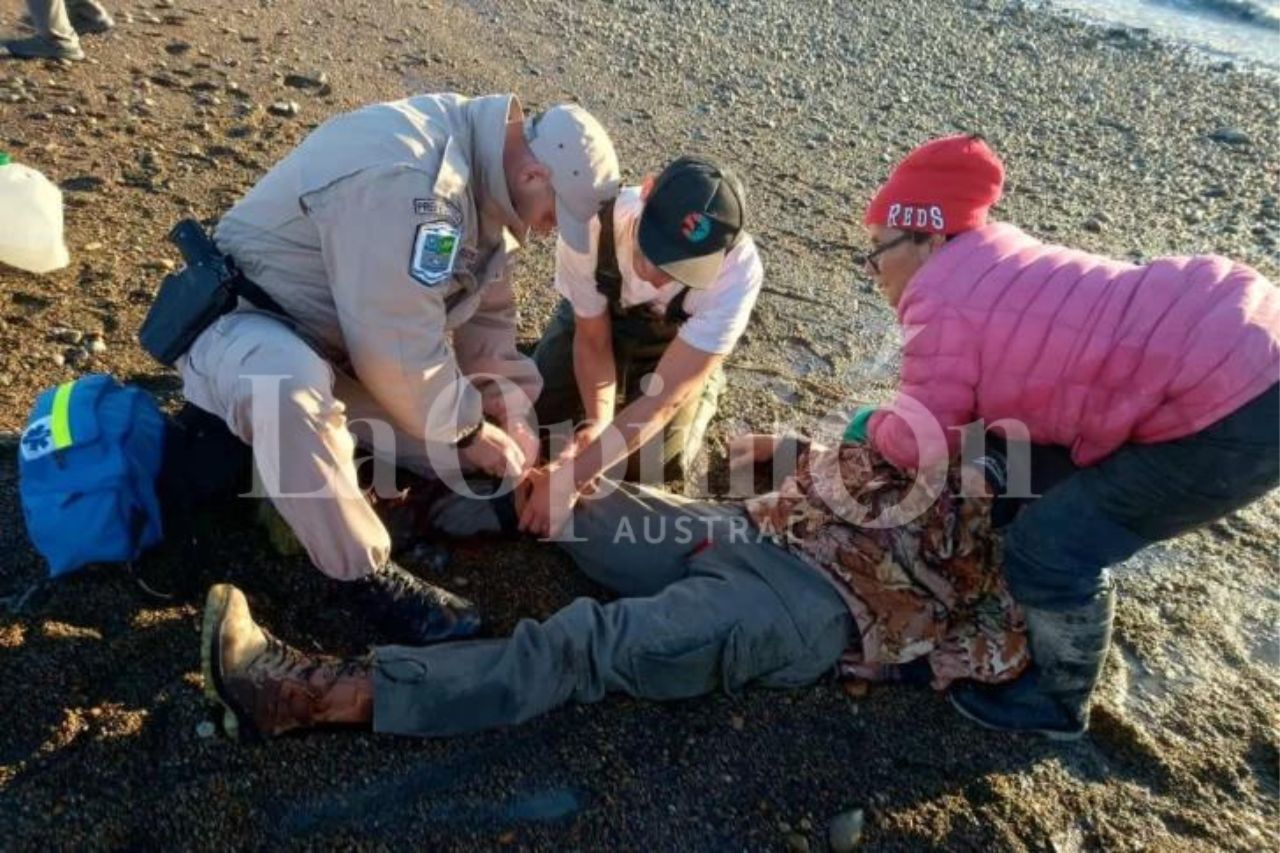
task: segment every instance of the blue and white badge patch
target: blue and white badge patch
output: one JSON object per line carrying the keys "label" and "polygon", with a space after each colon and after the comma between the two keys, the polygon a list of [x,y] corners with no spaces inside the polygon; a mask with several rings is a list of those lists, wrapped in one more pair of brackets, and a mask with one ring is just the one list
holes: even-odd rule
{"label": "blue and white badge patch", "polygon": [[459,227],[446,221],[436,221],[418,225],[411,257],[409,272],[412,278],[425,286],[433,287],[451,278],[462,240]]}
{"label": "blue and white badge patch", "polygon": [[56,449],[52,427],[52,416],[45,416],[31,422],[24,431],[20,440],[20,452],[23,459],[27,461],[35,460],[51,453]]}

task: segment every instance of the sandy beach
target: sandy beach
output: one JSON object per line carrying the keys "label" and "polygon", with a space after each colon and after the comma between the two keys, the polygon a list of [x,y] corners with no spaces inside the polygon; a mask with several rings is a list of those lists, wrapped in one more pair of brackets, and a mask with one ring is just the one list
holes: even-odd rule
{"label": "sandy beach", "polygon": [[[0,736],[0,847],[11,850],[225,848],[823,850],[833,817],[861,808],[865,850],[1256,850],[1280,847],[1280,591],[1280,494],[1123,565],[1116,634],[1088,738],[1068,747],[977,730],[926,687],[886,686],[852,697],[833,681],[789,694],[762,690],[665,705],[620,698],[561,710],[515,729],[437,742],[334,731],[248,748],[209,734],[197,643],[203,589],[221,579],[243,586],[264,622],[295,644],[357,652],[378,639],[327,601],[322,580],[303,557],[277,557],[243,504],[208,519],[197,544],[157,558],[186,591],[169,603],[145,599],[127,574],[107,567],[28,594],[45,571],[26,539],[16,495],[13,439],[38,391],[86,371],[109,371],[177,405],[180,384],[137,346],[136,333],[159,279],[180,260],[163,235],[184,215],[212,222],[318,122],[357,105],[425,91],[517,92],[529,109],[577,98],[610,129],[629,181],[692,149],[733,162],[746,182],[767,278],[751,329],[728,365],[729,388],[711,438],[706,491],[725,487],[724,438],[738,432],[805,426],[890,395],[896,379],[895,317],[853,269],[862,205],[899,157],[930,136],[960,130],[982,132],[1009,167],[1007,195],[995,214],[1042,238],[1128,259],[1214,250],[1280,277],[1278,82],[1118,29],[1096,27],[997,0],[887,0],[874,4],[768,0],[678,4],[653,0],[345,0],[323,5],[284,0],[126,2],[110,35],[86,37],[84,64],[0,62],[0,147],[63,187],[70,267],[41,278],[0,267]],[[460,545],[438,581],[477,600],[501,634],[525,616],[544,617],[579,595],[600,595],[554,548],[527,542]],[[532,344],[552,314],[552,241],[533,241],[517,270],[522,342]],[[16,32],[22,4],[0,0],[4,29]]]}

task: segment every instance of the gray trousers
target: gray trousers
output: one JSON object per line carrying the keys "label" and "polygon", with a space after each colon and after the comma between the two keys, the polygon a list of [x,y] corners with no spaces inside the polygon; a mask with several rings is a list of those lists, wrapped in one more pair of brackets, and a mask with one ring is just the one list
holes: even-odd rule
{"label": "gray trousers", "polygon": [[[68,13],[68,3],[64,0],[27,0],[28,12],[32,20],[32,25],[38,35],[49,41],[69,46],[79,45],[78,36],[71,23]],[[74,6],[74,0],[70,3]]]}
{"label": "gray trousers", "polygon": [[[569,702],[595,702],[611,691],[657,700],[689,698],[720,689],[732,692],[752,682],[771,688],[809,685],[831,670],[849,643],[854,624],[845,604],[826,578],[778,546],[760,540],[738,507],[689,501],[658,490],[622,483],[610,496],[581,502],[574,516],[574,533],[582,541],[561,543],[586,575],[627,597],[607,604],[581,597],[543,622],[523,619],[509,638],[459,642],[420,648],[391,646],[374,649],[374,729],[379,732],[425,736],[445,736],[519,723]],[[436,520],[465,516],[464,498],[452,498]],[[478,500],[473,517],[493,514]],[[467,533],[485,527],[471,521]]]}

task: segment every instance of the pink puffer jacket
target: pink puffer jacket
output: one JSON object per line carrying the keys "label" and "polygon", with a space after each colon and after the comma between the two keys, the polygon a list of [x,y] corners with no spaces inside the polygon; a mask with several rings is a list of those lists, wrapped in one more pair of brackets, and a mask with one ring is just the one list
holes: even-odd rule
{"label": "pink puffer jacket", "polygon": [[[1077,465],[1090,465],[1127,443],[1155,443],[1183,437],[1221,420],[1280,380],[1280,290],[1254,270],[1219,256],[1172,257],[1137,266],[1036,240],[1012,225],[999,223],[962,234],[943,246],[911,279],[897,309],[905,336],[899,396],[894,409],[877,412],[868,423],[868,436],[874,447],[901,468],[914,468],[956,450],[960,433],[948,427],[1010,419],[1024,422],[1033,442],[1068,446]],[[908,397],[917,402],[947,431],[945,446],[936,427],[918,440],[908,424],[923,417]]]}

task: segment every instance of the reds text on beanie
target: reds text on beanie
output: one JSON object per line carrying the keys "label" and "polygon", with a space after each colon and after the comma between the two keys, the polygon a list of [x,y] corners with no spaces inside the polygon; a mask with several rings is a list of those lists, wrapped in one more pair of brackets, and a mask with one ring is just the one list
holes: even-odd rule
{"label": "reds text on beanie", "polygon": [[986,223],[989,209],[1001,198],[1005,169],[999,158],[980,137],[962,134],[935,139],[916,148],[901,161],[867,207],[864,223],[905,230],[949,235],[979,227]]}

